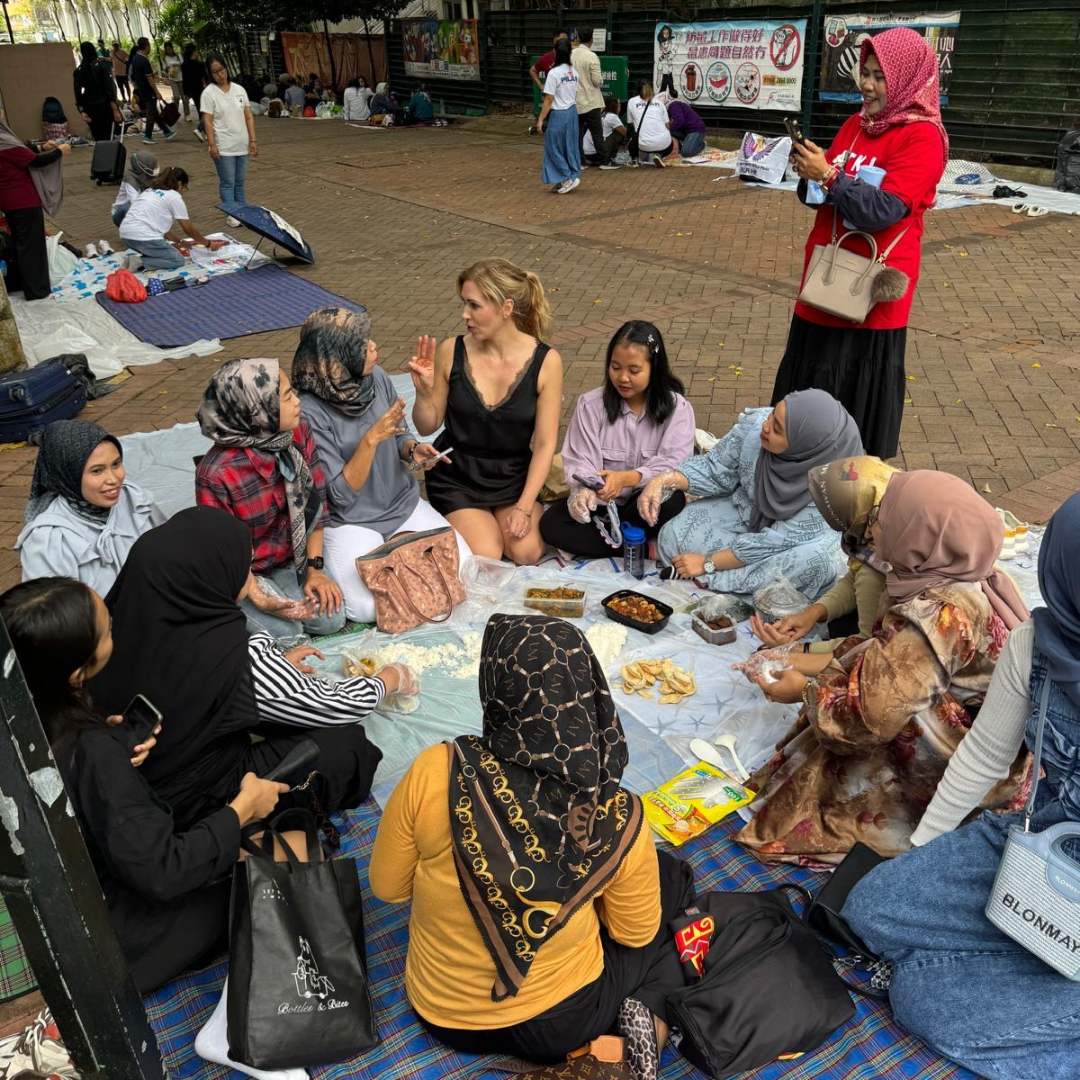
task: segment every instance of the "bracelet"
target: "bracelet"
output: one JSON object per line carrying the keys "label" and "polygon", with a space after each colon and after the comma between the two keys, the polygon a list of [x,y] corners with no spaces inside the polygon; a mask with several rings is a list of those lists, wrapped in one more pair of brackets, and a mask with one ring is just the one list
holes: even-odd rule
{"label": "bracelet", "polygon": [[835,168],[829,167],[825,174],[819,182],[820,185],[827,190],[830,189],[838,174]]}
{"label": "bracelet", "polygon": [[531,509],[527,509],[523,507],[519,503],[515,505],[515,509],[531,517]]}

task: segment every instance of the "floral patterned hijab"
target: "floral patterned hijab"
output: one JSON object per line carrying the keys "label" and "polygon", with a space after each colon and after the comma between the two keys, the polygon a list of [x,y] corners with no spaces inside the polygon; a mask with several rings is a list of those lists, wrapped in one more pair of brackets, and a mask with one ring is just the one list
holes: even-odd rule
{"label": "floral patterned hijab", "polygon": [[373,376],[365,373],[370,335],[370,318],[367,313],[340,308],[322,308],[312,313],[303,324],[297,349],[293,359],[292,378],[296,388],[313,394],[347,415],[358,416],[366,412],[374,399],[376,392]]}
{"label": "floral patterned hijab", "polygon": [[611,878],[639,834],[643,815],[640,800],[620,786],[628,755],[624,732],[601,666],[581,631],[567,622],[541,615],[519,616],[496,614],[489,620],[482,645],[479,690],[484,718],[482,735],[455,739],[450,767],[450,814],[453,852],[462,893],[497,971],[491,1000],[502,1001],[517,994],[540,947]]}
{"label": "floral patterned hijab", "polygon": [[860,64],[865,64],[868,54],[876,56],[885,75],[887,94],[886,108],[871,117],[864,109],[861,116],[861,128],[873,137],[894,126],[925,121],[933,123],[938,129],[944,143],[944,160],[948,162],[949,140],[941,118],[939,64],[935,51],[921,34],[909,28],[900,27],[887,30],[863,41],[860,52]]}
{"label": "floral patterned hijab", "polygon": [[302,572],[307,562],[307,531],[306,510],[315,485],[308,466],[292,432],[280,430],[280,368],[278,360],[263,358],[239,358],[225,362],[212,377],[197,415],[203,434],[217,445],[232,448],[252,448],[275,456],[286,486],[294,563],[298,573]]}

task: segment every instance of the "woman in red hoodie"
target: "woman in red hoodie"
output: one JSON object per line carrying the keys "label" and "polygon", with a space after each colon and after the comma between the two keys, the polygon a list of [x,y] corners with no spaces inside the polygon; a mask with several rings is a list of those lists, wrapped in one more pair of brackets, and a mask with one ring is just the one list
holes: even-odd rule
{"label": "woman in red hoodie", "polygon": [[[774,382],[773,405],[795,390],[821,388],[836,397],[857,421],[867,453],[885,459],[897,454],[905,391],[904,357],[907,325],[919,272],[924,212],[932,205],[948,156],[948,138],[941,119],[938,63],[935,52],[920,34],[908,28],[894,28],[862,42],[858,80],[864,108],[845,122],[827,152],[810,141],[793,146],[794,168],[801,178],[798,198],[808,205],[808,181],[815,181],[825,194],[806,245],[804,276],[815,247],[829,245],[835,226],[840,234],[854,228],[874,235],[880,253],[896,240],[887,264],[908,277],[902,297],[875,303],[862,324],[854,324],[801,302],[796,304],[786,350]],[[886,173],[879,189],[857,176],[862,166],[875,166]],[[869,256],[869,244],[857,237],[844,247]]]}

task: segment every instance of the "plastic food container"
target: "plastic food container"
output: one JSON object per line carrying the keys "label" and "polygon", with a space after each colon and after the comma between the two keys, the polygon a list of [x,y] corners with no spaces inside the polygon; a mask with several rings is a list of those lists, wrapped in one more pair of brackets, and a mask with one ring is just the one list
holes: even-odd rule
{"label": "plastic food container", "polygon": [[[710,645],[725,645],[733,643],[737,638],[737,628],[728,618],[729,626],[716,629],[712,628],[696,611],[692,618],[692,627],[695,633]],[[727,615],[720,618],[728,619]]]}
{"label": "plastic food container", "polygon": [[563,618],[583,618],[587,601],[587,590],[582,588],[573,588],[565,586],[542,586],[532,585],[525,589],[521,603],[527,608],[539,611],[552,617]]}
{"label": "plastic food container", "polygon": [[[618,623],[650,635],[656,634],[667,626],[674,609],[658,600],[632,590],[619,590],[604,598],[601,604],[606,617]],[[664,618],[652,623],[643,622],[625,615],[609,607],[609,602],[623,598],[635,598],[644,600],[656,607]]]}

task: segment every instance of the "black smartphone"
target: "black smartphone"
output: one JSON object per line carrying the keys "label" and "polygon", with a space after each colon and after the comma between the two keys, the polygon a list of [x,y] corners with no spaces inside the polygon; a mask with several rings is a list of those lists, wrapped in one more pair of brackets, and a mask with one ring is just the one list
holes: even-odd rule
{"label": "black smartphone", "polygon": [[792,140],[793,144],[804,145],[806,140],[801,130],[798,120],[785,117],[783,122],[789,136]]}
{"label": "black smartphone", "polygon": [[145,696],[139,694],[133,698],[124,712],[121,728],[130,751],[134,754],[134,749],[146,741],[162,721],[162,715],[149,701]]}
{"label": "black smartphone", "polygon": [[600,491],[604,486],[604,482],[602,478],[594,474],[588,477],[584,477],[574,472],[573,479],[587,488],[594,491]]}

